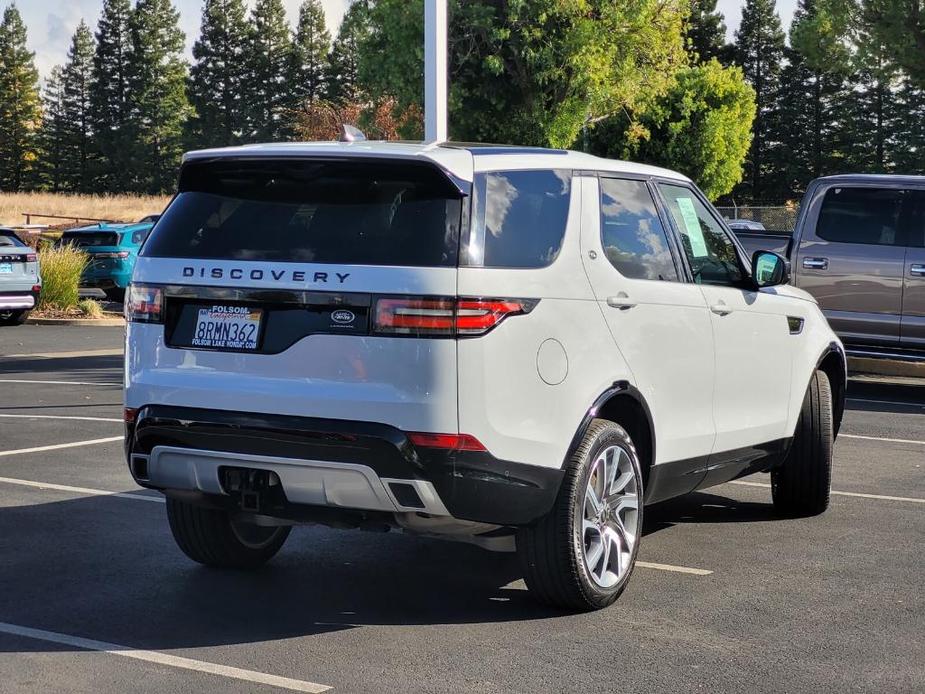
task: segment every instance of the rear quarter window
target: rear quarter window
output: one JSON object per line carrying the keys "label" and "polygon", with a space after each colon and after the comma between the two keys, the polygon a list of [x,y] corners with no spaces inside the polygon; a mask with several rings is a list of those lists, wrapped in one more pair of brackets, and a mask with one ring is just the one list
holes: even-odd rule
{"label": "rear quarter window", "polygon": [[571,170],[528,170],[524,171],[500,171],[477,174],[474,182],[473,219],[464,263],[471,266],[513,268],[539,268],[549,266],[558,256],[565,233],[571,195]]}

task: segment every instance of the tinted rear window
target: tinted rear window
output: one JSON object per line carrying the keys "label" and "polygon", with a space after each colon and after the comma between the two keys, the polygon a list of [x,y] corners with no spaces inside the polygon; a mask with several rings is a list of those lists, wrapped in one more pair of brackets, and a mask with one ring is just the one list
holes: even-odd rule
{"label": "tinted rear window", "polygon": [[26,247],[25,243],[21,242],[15,234],[3,232],[0,232],[0,247]]}
{"label": "tinted rear window", "polygon": [[143,256],[406,266],[456,266],[461,218],[461,194],[440,171],[428,164],[307,159],[282,161],[237,160],[187,165],[181,174],[179,193],[164,213],[141,251]]}
{"label": "tinted rear window", "polygon": [[909,233],[916,225],[918,197],[913,190],[893,189],[881,189],[869,187],[832,187],[825,194],[815,232],[820,238],[834,242],[877,245],[902,246],[906,245]]}
{"label": "tinted rear window", "polygon": [[115,246],[119,245],[119,234],[110,232],[63,232],[61,239],[61,243],[75,246],[81,248],[85,247],[106,246]]}
{"label": "tinted rear window", "polygon": [[472,227],[467,247],[466,265],[488,267],[538,268],[550,265],[558,255],[565,234],[570,200],[572,171],[568,170],[531,170],[527,171],[502,171],[479,174],[475,177]]}

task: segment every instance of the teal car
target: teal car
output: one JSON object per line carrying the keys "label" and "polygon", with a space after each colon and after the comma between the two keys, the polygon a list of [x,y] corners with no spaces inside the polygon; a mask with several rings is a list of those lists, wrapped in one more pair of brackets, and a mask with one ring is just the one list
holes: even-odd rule
{"label": "teal car", "polygon": [[130,282],[138,252],[154,225],[154,221],[125,224],[102,223],[90,226],[71,229],[64,232],[59,242],[62,245],[72,245],[86,252],[90,258],[81,280],[81,287],[102,289],[109,301],[122,302],[126,288]]}

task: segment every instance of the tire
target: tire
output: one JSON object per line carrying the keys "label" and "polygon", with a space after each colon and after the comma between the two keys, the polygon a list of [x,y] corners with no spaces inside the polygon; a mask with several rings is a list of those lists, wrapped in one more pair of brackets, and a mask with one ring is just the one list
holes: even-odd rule
{"label": "tire", "polygon": [[228,511],[197,506],[168,497],[166,506],[169,524],[176,543],[189,558],[204,565],[220,568],[251,569],[261,567],[280,550],[292,529],[286,525],[269,528],[234,522]]}
{"label": "tire", "polygon": [[811,380],[801,410],[791,448],[783,464],[771,472],[772,492],[773,503],[777,511],[786,516],[801,517],[817,515],[825,511],[829,504],[833,450],[834,442],[831,387],[828,378],[824,372],[816,370]]}
{"label": "tire", "polygon": [[[518,530],[517,547],[527,585],[533,596],[541,602],[565,609],[587,611],[604,608],[613,603],[625,588],[635,564],[642,527],[642,477],[639,459],[630,437],[621,426],[606,420],[597,419],[592,421],[581,443],[567,464],[555,504],[549,513],[534,524]],[[598,471],[607,469],[606,460],[617,463],[611,486],[612,496],[603,495],[603,478]],[[594,513],[595,506],[586,497],[590,489],[598,503],[602,496],[607,502],[603,516]],[[601,468],[602,457],[606,464]]]}
{"label": "tire", "polygon": [[112,288],[104,290],[105,297],[111,302],[118,303],[124,303],[124,299],[126,290],[123,288]]}
{"label": "tire", "polygon": [[7,311],[0,311],[0,325],[9,326],[21,325],[25,320],[29,313],[29,310],[11,310]]}

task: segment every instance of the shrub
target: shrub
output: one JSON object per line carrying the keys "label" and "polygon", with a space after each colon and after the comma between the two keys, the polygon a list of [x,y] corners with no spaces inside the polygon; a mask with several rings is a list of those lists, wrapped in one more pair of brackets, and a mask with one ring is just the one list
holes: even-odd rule
{"label": "shrub", "polygon": [[87,298],[78,301],[77,306],[80,311],[88,318],[95,319],[103,318],[103,309],[99,302],[93,299]]}
{"label": "shrub", "polygon": [[38,308],[47,308],[68,309],[76,306],[79,298],[78,292],[81,275],[88,261],[85,253],[71,246],[43,248],[38,252],[42,285]]}

